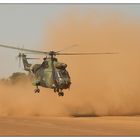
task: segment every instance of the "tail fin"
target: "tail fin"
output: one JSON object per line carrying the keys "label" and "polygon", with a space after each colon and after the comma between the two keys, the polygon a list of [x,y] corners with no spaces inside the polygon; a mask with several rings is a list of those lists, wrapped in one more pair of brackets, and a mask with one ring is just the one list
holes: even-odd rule
{"label": "tail fin", "polygon": [[24,68],[24,70],[29,71],[30,71],[31,64],[28,63],[27,59],[25,54],[23,54],[21,55],[22,59]]}

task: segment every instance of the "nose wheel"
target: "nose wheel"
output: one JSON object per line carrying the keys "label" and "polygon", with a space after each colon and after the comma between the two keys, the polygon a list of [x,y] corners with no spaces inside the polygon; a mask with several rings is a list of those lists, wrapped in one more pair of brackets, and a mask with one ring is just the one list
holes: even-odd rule
{"label": "nose wheel", "polygon": [[40,93],[40,89],[38,87],[33,91],[36,93]]}
{"label": "nose wheel", "polygon": [[58,96],[64,96],[64,93],[62,92],[58,92]]}

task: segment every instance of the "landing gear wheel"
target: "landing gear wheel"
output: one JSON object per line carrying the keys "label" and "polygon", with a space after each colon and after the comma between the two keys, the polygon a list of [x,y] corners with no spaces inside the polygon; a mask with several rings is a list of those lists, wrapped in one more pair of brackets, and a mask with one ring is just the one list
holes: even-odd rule
{"label": "landing gear wheel", "polygon": [[59,96],[64,96],[64,93],[63,92],[59,92],[58,95]]}
{"label": "landing gear wheel", "polygon": [[57,92],[57,90],[58,89],[54,88],[54,92]]}
{"label": "landing gear wheel", "polygon": [[39,90],[38,88],[34,90],[35,93],[39,93],[40,92],[40,88]]}

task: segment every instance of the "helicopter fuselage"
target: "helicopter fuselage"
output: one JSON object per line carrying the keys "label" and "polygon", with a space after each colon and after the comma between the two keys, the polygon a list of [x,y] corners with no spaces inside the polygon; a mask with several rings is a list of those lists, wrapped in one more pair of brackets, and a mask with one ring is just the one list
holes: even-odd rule
{"label": "helicopter fuselage", "polygon": [[58,62],[56,58],[50,58],[52,57],[46,58],[45,58],[42,64],[35,64],[33,65],[28,63],[27,58],[26,60],[26,55],[22,55],[23,64],[24,66],[24,70],[29,71],[33,76],[33,85],[39,87],[37,86],[42,86],[42,87],[54,89],[55,92],[62,92],[63,89],[67,89],[70,88],[71,82],[69,74],[67,70],[66,69],[67,65],[63,63],[59,62]]}

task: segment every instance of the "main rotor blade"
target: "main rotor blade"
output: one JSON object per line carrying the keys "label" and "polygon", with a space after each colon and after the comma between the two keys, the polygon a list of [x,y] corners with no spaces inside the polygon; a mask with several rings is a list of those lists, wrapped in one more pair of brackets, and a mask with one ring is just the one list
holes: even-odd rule
{"label": "main rotor blade", "polygon": [[12,49],[23,51],[34,53],[47,55],[48,53],[49,55],[49,52],[41,51],[28,49],[20,48],[12,46],[11,46],[0,44],[0,48],[1,47]]}
{"label": "main rotor blade", "polygon": [[[112,52],[98,53],[61,53],[58,51],[59,52],[52,51],[48,52],[35,50],[29,49],[20,48],[12,46],[4,45],[5,44],[0,44],[0,48],[1,47],[12,49],[23,51],[32,53],[36,54],[47,55],[52,55],[50,56],[57,55],[101,55],[116,54],[120,54],[116,52]],[[76,46],[75,44],[74,46]]]}
{"label": "main rotor blade", "polygon": [[115,54],[120,54],[116,52],[108,52],[106,53],[56,53],[56,55],[102,55]]}
{"label": "main rotor blade", "polygon": [[39,58],[25,58],[28,59],[41,59]]}

